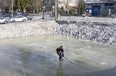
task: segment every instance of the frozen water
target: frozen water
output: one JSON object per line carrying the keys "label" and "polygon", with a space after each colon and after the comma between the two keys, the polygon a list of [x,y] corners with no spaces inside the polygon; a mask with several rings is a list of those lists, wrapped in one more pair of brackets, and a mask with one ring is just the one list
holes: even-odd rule
{"label": "frozen water", "polygon": [[[0,76],[116,76],[116,47],[114,46],[100,44],[88,41],[80,41],[76,39],[70,37],[58,36],[37,36],[35,37],[28,37],[13,39],[1,40],[0,43]],[[58,57],[55,51],[56,48],[60,46],[61,45],[65,46],[64,47],[65,53],[65,57],[68,58],[63,60],[65,61],[60,62],[58,61]],[[73,63],[69,62],[72,61]]]}

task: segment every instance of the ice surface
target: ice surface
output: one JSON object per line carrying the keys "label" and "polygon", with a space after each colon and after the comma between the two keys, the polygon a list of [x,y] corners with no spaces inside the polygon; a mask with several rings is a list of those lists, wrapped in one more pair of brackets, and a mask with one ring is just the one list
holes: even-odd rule
{"label": "ice surface", "polygon": [[[15,39],[1,40],[0,43],[0,76],[116,76],[116,53],[116,47],[114,46],[105,45],[92,42],[88,41],[80,41],[76,39],[70,37],[58,36],[37,36],[35,37],[27,37]],[[69,59],[64,59],[64,61],[60,62],[59,63],[58,57],[55,51],[56,48],[60,46],[61,45],[63,45],[65,52],[65,57]],[[70,61],[70,60],[74,62],[72,64]]]}

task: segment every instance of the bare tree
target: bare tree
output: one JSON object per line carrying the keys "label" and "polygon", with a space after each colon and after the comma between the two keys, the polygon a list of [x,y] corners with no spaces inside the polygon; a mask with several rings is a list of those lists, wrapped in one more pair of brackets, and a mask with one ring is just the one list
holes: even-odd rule
{"label": "bare tree", "polygon": [[78,6],[77,4],[78,12],[79,16],[80,15],[84,12],[85,8],[85,4],[84,0],[78,0]]}
{"label": "bare tree", "polygon": [[39,13],[40,9],[41,11],[42,4],[41,0],[33,0],[32,7],[33,5],[33,10],[35,13]]}
{"label": "bare tree", "polygon": [[0,9],[2,9],[4,11],[9,11],[11,8],[11,0],[0,0]]}

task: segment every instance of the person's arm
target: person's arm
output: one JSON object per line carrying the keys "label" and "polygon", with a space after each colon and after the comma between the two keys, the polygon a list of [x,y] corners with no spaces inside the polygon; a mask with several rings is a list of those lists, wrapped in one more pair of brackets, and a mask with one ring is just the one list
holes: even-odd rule
{"label": "person's arm", "polygon": [[62,49],[63,54],[64,53],[64,49]]}

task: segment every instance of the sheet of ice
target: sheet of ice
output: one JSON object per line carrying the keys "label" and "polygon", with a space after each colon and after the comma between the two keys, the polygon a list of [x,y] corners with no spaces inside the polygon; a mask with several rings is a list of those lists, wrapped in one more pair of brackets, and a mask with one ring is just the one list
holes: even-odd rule
{"label": "sheet of ice", "polygon": [[[105,45],[91,42],[87,41],[80,41],[76,39],[70,37],[58,36],[53,36],[47,35],[49,36],[45,36],[27,37],[14,39],[2,40],[0,42],[0,76],[109,76],[108,74],[112,75],[110,76],[115,76],[116,74],[115,69],[116,71],[116,50],[115,52],[116,47],[114,46]],[[69,59],[64,59],[64,61],[60,62],[59,63],[58,57],[56,53],[55,49],[61,45],[65,46],[64,47],[65,53],[65,57]],[[69,62],[72,61],[73,63]]]}

